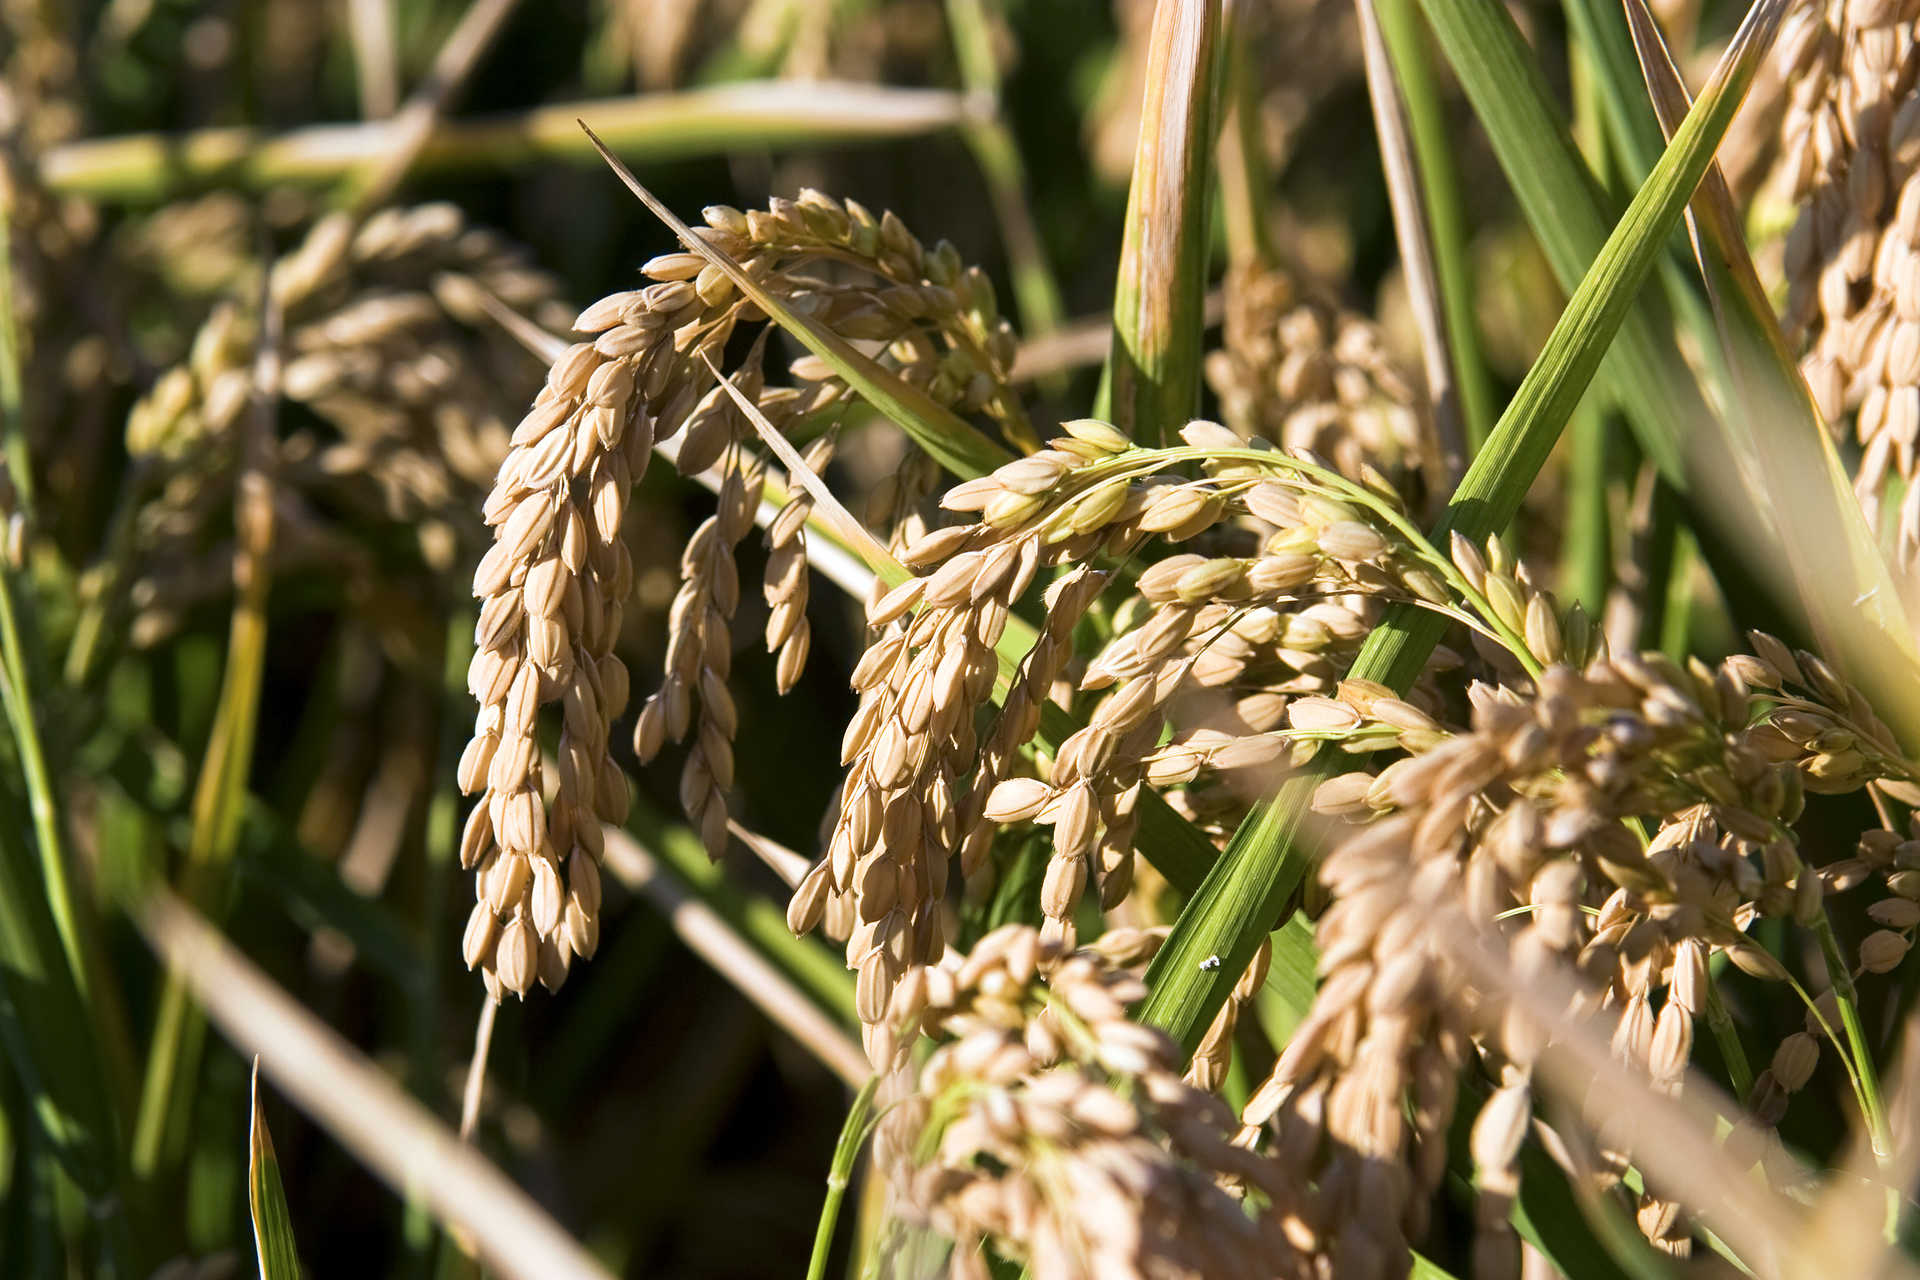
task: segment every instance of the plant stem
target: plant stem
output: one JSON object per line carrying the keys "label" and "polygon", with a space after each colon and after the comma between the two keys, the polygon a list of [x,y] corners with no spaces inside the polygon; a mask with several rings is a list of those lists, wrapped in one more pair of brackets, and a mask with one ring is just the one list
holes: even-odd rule
{"label": "plant stem", "polygon": [[[109,1103],[115,1117],[132,1095],[133,1052],[120,993],[106,963],[98,921],[90,900],[74,892],[53,769],[49,764],[34,698],[36,659],[43,658],[34,624],[32,583],[6,547],[0,545],[0,695],[16,744],[34,831],[40,871],[37,893],[51,916],[79,1002],[105,1065]],[[31,468],[23,416],[23,388],[11,275],[11,223],[4,201],[0,201],[0,429],[5,432],[6,466],[13,480],[20,519],[30,522]],[[10,541],[5,527],[16,513],[0,510],[0,544]]]}
{"label": "plant stem", "polygon": [[1441,456],[1442,488],[1450,488],[1467,466],[1469,448],[1461,417],[1450,331],[1444,311],[1426,197],[1424,169],[1413,143],[1409,114],[1373,0],[1355,0],[1360,23],[1370,101],[1408,299],[1420,340],[1430,413]]}
{"label": "plant stem", "polygon": [[13,304],[12,228],[8,202],[0,200],[0,435],[4,440],[4,457],[17,494],[21,512],[31,521],[34,503],[34,479],[28,453],[23,408],[23,390],[18,329]]}
{"label": "plant stem", "polygon": [[[455,780],[466,731],[466,673],[472,651],[473,605],[465,602],[449,607],[444,649],[435,779],[424,822],[423,844],[427,871],[421,925],[425,938],[440,939],[447,924],[449,878],[455,866],[460,816],[460,798]],[[433,1098],[440,1059],[439,1030],[443,996],[440,965],[424,964],[413,1007],[409,1055],[409,1091],[422,1100]],[[424,1255],[436,1238],[431,1218],[418,1196],[408,1195],[404,1234],[411,1248]]]}
{"label": "plant stem", "polygon": [[54,920],[65,956],[82,1000],[88,999],[88,967],[68,872],[55,795],[31,701],[20,632],[14,606],[15,575],[10,567],[0,567],[0,647],[5,650],[5,678],[0,680],[0,692],[19,753],[38,850],[45,897]]}
{"label": "plant stem", "polygon": [[[267,639],[267,609],[274,528],[271,476],[279,381],[280,312],[271,294],[271,267],[261,272],[260,331],[254,371],[253,403],[242,424],[243,464],[236,483],[234,576],[236,596],[230,623],[228,651],[211,732],[193,796],[191,832],[181,886],[188,902],[201,911],[222,914],[229,882],[227,874],[240,832],[256,730]],[[205,1033],[205,1017],[191,1001],[183,974],[170,970],[163,990],[135,1128],[132,1160],[137,1174],[149,1178],[175,1162],[186,1140]]]}
{"label": "plant stem", "polygon": [[1860,1018],[1857,989],[1851,971],[1841,951],[1823,903],[1810,925],[1819,942],[1848,1042],[1848,1051],[1854,1061],[1866,1123],[1876,1159],[1884,1162],[1890,1155],[1892,1148],[1883,1096],[1870,1045]]}
{"label": "plant stem", "polygon": [[1728,1072],[1729,1082],[1737,1099],[1746,1100],[1749,1096],[1755,1078],[1743,1044],[1716,982],[1708,981],[1707,986],[1706,1020],[1719,1048]]}
{"label": "plant stem", "polygon": [[981,169],[1001,232],[1024,335],[1035,337],[1058,331],[1064,319],[1064,307],[1025,194],[1027,181],[1024,164],[1014,138],[999,107],[1001,85],[986,8],[987,0],[947,0],[947,14],[962,81],[969,92],[992,104],[992,110],[975,112],[960,131]]}
{"label": "plant stem", "polygon": [[1411,146],[1420,171],[1420,186],[1452,372],[1452,380],[1469,461],[1487,439],[1497,414],[1494,391],[1482,351],[1474,304],[1475,291],[1454,141],[1448,132],[1445,105],[1434,79],[1423,24],[1417,19],[1416,0],[1374,0],[1373,6],[1406,110]]}
{"label": "plant stem", "polygon": [[[898,89],[852,83],[771,81],[634,97],[556,104],[524,112],[443,123],[429,136],[413,163],[415,172],[493,170],[545,159],[590,162],[595,154],[576,122],[589,119],[610,145],[635,162],[717,153],[737,148],[816,146],[917,136],[958,127],[970,118],[964,95],[942,90]],[[287,184],[330,185],[389,153],[399,136],[394,122],[312,126],[271,137],[249,128],[212,128],[183,135],[139,134],[69,143],[45,155],[41,176],[53,192],[100,198],[161,203],[183,191],[221,185],[259,191]]]}
{"label": "plant stem", "polygon": [[854,1097],[837,1142],[827,1179],[827,1191],[818,1222],[806,1280],[824,1280],[835,1229],[846,1190],[850,1184],[853,1165],[872,1127],[867,1117],[880,1076],[876,1074],[866,1082]]}
{"label": "plant stem", "polygon": [[1260,134],[1258,83],[1248,59],[1247,42],[1239,30],[1244,6],[1230,7],[1224,61],[1226,119],[1219,146],[1218,173],[1230,269],[1279,268],[1281,256],[1275,244],[1268,206],[1271,180]]}
{"label": "plant stem", "polygon": [[1108,417],[1122,431],[1146,444],[1168,439],[1197,410],[1201,380],[1202,314],[1208,264],[1214,109],[1219,71],[1220,0],[1159,0],[1153,15],[1142,116],[1114,301],[1114,336],[1103,388],[1111,413],[1096,406],[1095,416]]}
{"label": "plant stem", "polygon": [[1567,475],[1566,527],[1561,552],[1560,586],[1567,597],[1582,603],[1593,618],[1602,617],[1612,573],[1611,519],[1608,507],[1609,457],[1608,423],[1592,396],[1578,406],[1568,428],[1572,446]]}

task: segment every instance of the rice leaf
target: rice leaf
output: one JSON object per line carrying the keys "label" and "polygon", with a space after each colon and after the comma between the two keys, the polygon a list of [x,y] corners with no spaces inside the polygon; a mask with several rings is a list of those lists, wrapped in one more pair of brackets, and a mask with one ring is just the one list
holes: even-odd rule
{"label": "rice leaf", "polygon": [[1498,412],[1482,349],[1475,309],[1475,288],[1467,249],[1469,234],[1444,102],[1435,83],[1430,54],[1414,0],[1375,0],[1374,7],[1408,116],[1412,145],[1419,163],[1421,194],[1431,239],[1441,305],[1453,367],[1453,388],[1457,395],[1469,456],[1483,443]]}
{"label": "rice leaf", "polygon": [[[1781,4],[1767,0],[1750,13],[1713,78],[1575,292],[1495,429],[1458,487],[1434,535],[1443,545],[1451,531],[1480,541],[1510,521],[1613,340],[1741,102],[1780,16]],[[1148,971],[1150,993],[1138,1012],[1142,1020],[1161,1026],[1191,1051],[1264,937],[1279,924],[1308,861],[1300,837],[1314,788],[1340,767],[1327,752],[1284,784],[1278,796],[1250,814],[1179,920]],[[1416,678],[1445,628],[1443,617],[1401,606],[1370,634],[1349,674],[1404,691]]]}
{"label": "rice leaf", "polygon": [[115,1125],[99,1051],[91,1034],[91,1021],[74,1015],[83,1005],[41,888],[34,858],[17,824],[0,822],[0,1040],[41,1133],[74,1183],[87,1195],[105,1204],[117,1189],[120,1175]]}
{"label": "rice leaf", "polygon": [[[1488,137],[1528,224],[1562,287],[1572,291],[1593,262],[1613,221],[1614,202],[1596,185],[1532,50],[1506,8],[1493,0],[1421,1],[1429,24]],[[1713,476],[1724,475],[1726,427],[1718,420],[1681,353],[1684,329],[1709,353],[1719,354],[1705,303],[1669,259],[1658,263],[1664,290],[1647,296],[1629,313],[1601,372],[1605,392],[1621,408],[1643,452],[1686,502],[1703,551],[1724,593],[1750,623],[1790,631],[1780,615],[1778,595],[1739,551],[1744,534],[1733,513],[1711,505]]]}
{"label": "rice leaf", "polygon": [[248,1196],[260,1280],[298,1280],[301,1274],[291,1217],[261,1100],[258,1058],[256,1054],[252,1065],[251,1116],[249,1131]]}
{"label": "rice leaf", "polygon": [[1201,385],[1203,305],[1208,264],[1209,217],[1220,18],[1219,0],[1160,0],[1153,14],[1141,120],[1114,301],[1114,332],[1106,379],[1110,413],[1096,405],[1095,416],[1106,417],[1128,435],[1144,443],[1162,443],[1195,414]]}

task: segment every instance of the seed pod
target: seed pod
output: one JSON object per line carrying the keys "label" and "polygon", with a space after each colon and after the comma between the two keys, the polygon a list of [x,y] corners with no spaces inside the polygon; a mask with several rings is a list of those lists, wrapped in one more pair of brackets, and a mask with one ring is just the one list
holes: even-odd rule
{"label": "seed pod", "polygon": [[1330,557],[1349,563],[1372,562],[1383,556],[1389,546],[1386,540],[1368,524],[1354,520],[1342,520],[1320,529],[1316,536],[1317,546]]}
{"label": "seed pod", "polygon": [[1073,438],[1096,446],[1107,453],[1120,453],[1132,448],[1132,442],[1126,435],[1110,424],[1094,419],[1076,419],[1062,423],[1062,428]]}
{"label": "seed pod", "polygon": [[1790,1093],[1799,1091],[1807,1082],[1817,1064],[1819,1055],[1819,1040],[1813,1035],[1803,1031],[1788,1035],[1776,1049],[1771,1062],[1772,1074],[1783,1089]]}
{"label": "seed pod", "polygon": [[1867,910],[1869,917],[1885,928],[1897,930],[1909,930],[1920,924],[1920,904],[1907,898],[1895,897],[1873,903]]}
{"label": "seed pod", "polygon": [[1909,939],[1901,934],[1885,928],[1869,934],[1860,944],[1860,963],[1862,968],[1873,973],[1886,973],[1897,967],[1911,946]]}
{"label": "seed pod", "polygon": [[1330,698],[1314,696],[1296,699],[1288,707],[1288,719],[1291,727],[1302,732],[1325,733],[1336,735],[1347,733],[1359,727],[1362,722],[1360,714],[1347,704]]}

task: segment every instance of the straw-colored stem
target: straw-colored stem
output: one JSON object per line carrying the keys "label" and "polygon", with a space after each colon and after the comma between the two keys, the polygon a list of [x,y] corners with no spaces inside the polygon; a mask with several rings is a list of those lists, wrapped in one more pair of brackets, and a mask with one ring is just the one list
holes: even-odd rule
{"label": "straw-colored stem", "polygon": [[485,1082],[490,1056],[491,1041],[500,1003],[489,996],[483,1000],[476,1021],[473,1049],[462,1092],[462,1102],[458,1134],[462,1142],[474,1142],[485,1093]]}
{"label": "straw-colored stem", "polygon": [[[744,82],[708,89],[549,105],[529,111],[441,123],[424,142],[413,162],[413,172],[496,170],[546,159],[590,163],[596,154],[575,121],[590,118],[611,147],[637,163],[740,149],[825,146],[917,136],[956,128],[973,117],[965,95],[945,90],[897,89],[852,82]],[[157,202],[184,190],[220,185],[259,191],[286,184],[328,185],[386,157],[403,140],[396,121],[312,126],[272,136],[250,128],[212,128],[179,135],[149,133],[68,143],[43,157],[42,178],[56,193]]]}
{"label": "straw-colored stem", "polygon": [[348,30],[354,56],[357,89],[362,117],[366,119],[379,119],[392,115],[399,101],[399,76],[392,0],[347,0]]}
{"label": "straw-colored stem", "polygon": [[1440,301],[1431,234],[1421,193],[1424,186],[1421,168],[1410,138],[1411,128],[1373,0],[1354,0],[1360,23],[1370,101],[1408,297],[1419,339],[1433,429],[1439,447],[1445,487],[1450,487],[1466,467],[1467,448],[1454,381],[1454,363]]}
{"label": "straw-colored stem", "polygon": [[519,0],[473,0],[444,43],[420,85],[393,117],[394,142],[386,154],[350,179],[351,205],[358,212],[367,213],[387,202],[413,166],[447,110],[517,4]]}
{"label": "straw-colored stem", "polygon": [[[430,939],[444,938],[449,919],[448,895],[452,888],[460,826],[461,800],[456,783],[457,765],[470,719],[465,678],[472,651],[473,610],[470,605],[450,608],[445,638],[441,684],[442,700],[435,777],[424,821],[423,843],[426,874],[420,923],[423,937]],[[444,994],[440,965],[421,965],[408,1038],[408,1084],[416,1097],[431,1097],[440,1067],[439,1032]],[[434,1237],[430,1218],[417,1196],[409,1196],[404,1233],[409,1248],[417,1252],[430,1248]]]}
{"label": "straw-colored stem", "polygon": [[608,1273],[524,1192],[388,1079],[386,1074],[282,990],[202,916],[161,887],[134,908],[135,919],[150,947],[206,1009],[213,1021],[241,1052],[259,1055],[265,1075],[291,1100],[397,1192],[418,1191],[439,1221],[468,1233],[485,1261],[502,1275],[550,1280],[607,1280]]}
{"label": "straw-colored stem", "polygon": [[[871,1073],[863,1050],[763,952],[772,951],[776,939],[766,928],[747,936],[697,896],[628,833],[610,826],[605,833],[605,859],[609,870],[627,887],[646,896],[666,917],[683,942],[799,1043],[850,1085],[862,1084]],[[789,954],[806,940],[785,937]],[[846,1007],[851,1008],[850,982]]]}
{"label": "straw-colored stem", "polygon": [[1283,261],[1274,240],[1269,205],[1271,182],[1260,132],[1258,75],[1249,60],[1248,42],[1240,30],[1246,6],[1229,5],[1223,62],[1225,118],[1221,134],[1217,167],[1229,264],[1238,269],[1279,267]]}

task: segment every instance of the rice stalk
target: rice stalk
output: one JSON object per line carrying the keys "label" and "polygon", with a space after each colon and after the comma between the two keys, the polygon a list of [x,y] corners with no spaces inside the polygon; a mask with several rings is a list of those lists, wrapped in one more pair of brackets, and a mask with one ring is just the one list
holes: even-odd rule
{"label": "rice stalk", "polygon": [[[768,81],[621,98],[554,104],[522,112],[448,122],[433,130],[414,159],[414,172],[424,174],[488,171],[545,159],[592,163],[598,155],[580,133],[577,121],[589,118],[619,152],[634,159],[663,160],[751,146],[799,147],[911,137],[957,128],[972,117],[964,95],[945,90],[892,88],[856,83]],[[42,159],[41,178],[54,193],[109,200],[155,202],[218,184],[259,191],[281,184],[328,187],[392,153],[396,126],[385,120],[369,124],[307,126],[274,136],[246,127],[211,127],[184,135],[138,134],[71,142],[52,148]]]}
{"label": "rice stalk", "polygon": [[1200,387],[1200,316],[1206,283],[1216,99],[1220,91],[1219,43],[1221,20],[1220,0],[1157,0],[1154,10],[1139,131],[1114,300],[1114,338],[1095,416],[1110,416],[1122,432],[1146,442],[1163,442],[1196,412]]}
{"label": "rice stalk", "polygon": [[[180,882],[189,902],[216,911],[226,890],[228,865],[237,844],[258,719],[267,632],[266,607],[271,584],[271,557],[275,535],[273,488],[273,422],[277,413],[283,355],[280,349],[282,313],[264,273],[259,342],[247,387],[248,402],[241,431],[242,461],[235,488],[234,600],[225,661],[211,731],[194,790],[191,834]],[[204,1021],[180,975],[170,972],[162,990],[131,1144],[132,1167],[141,1178],[152,1178],[181,1160],[190,1129],[193,1090],[180,1084],[197,1078],[204,1041]]]}
{"label": "rice stalk", "polygon": [[347,7],[349,36],[353,47],[357,89],[362,119],[371,120],[390,116],[400,103],[399,76],[395,39],[393,5],[387,0],[350,0]]}
{"label": "rice stalk", "polygon": [[1440,468],[1446,488],[1455,483],[1466,467],[1470,451],[1455,373],[1460,357],[1452,348],[1452,331],[1440,285],[1435,236],[1423,192],[1431,188],[1414,147],[1411,112],[1395,73],[1377,6],[1370,0],[1356,0],[1375,126],[1392,209],[1396,240],[1422,352],[1427,396],[1440,453]]}
{"label": "rice stalk", "polygon": [[[1484,538],[1509,521],[1593,375],[1699,180],[1769,41],[1778,10],[1755,9],[1647,183],[1643,185],[1563,313],[1540,356],[1453,495],[1438,531]],[[1150,972],[1151,995],[1140,1011],[1142,1019],[1168,1029],[1183,1046],[1192,1046],[1264,936],[1280,923],[1304,859],[1291,851],[1313,791],[1328,776],[1324,762],[1284,786],[1279,796],[1249,819],[1179,922]],[[1347,675],[1403,691],[1415,679],[1444,626],[1437,617],[1402,608],[1370,637]],[[1209,955],[1223,958],[1217,972],[1199,968]]]}
{"label": "rice stalk", "polygon": [[411,172],[441,120],[515,8],[519,0],[471,0],[457,25],[440,47],[420,86],[390,119],[391,145],[387,155],[348,179],[348,206],[364,214],[387,203],[407,174]]}
{"label": "rice stalk", "polygon": [[988,0],[947,0],[946,14],[963,83],[968,93],[994,104],[992,112],[981,112],[960,130],[986,180],[1004,246],[1023,331],[1037,338],[1059,330],[1064,320],[1063,304],[1025,193],[1028,183],[1021,154],[998,106],[1001,78],[995,52]]}
{"label": "rice stalk", "polygon": [[1429,41],[1413,0],[1377,0],[1374,9],[1400,94],[1406,104],[1411,145],[1418,162],[1420,177],[1418,192],[1432,240],[1436,286],[1453,367],[1450,384],[1456,390],[1469,458],[1486,438],[1497,415],[1474,310],[1475,289],[1468,260],[1468,236],[1459,175],[1451,140],[1447,137],[1445,104],[1434,78]]}
{"label": "rice stalk", "polygon": [[870,1076],[860,1087],[851,1104],[835,1147],[827,1178],[827,1192],[822,1205],[806,1280],[824,1280],[840,1208],[858,1156],[877,1120],[870,1117],[873,1096],[882,1078],[876,1074]]}
{"label": "rice stalk", "polygon": [[[818,1011],[813,1001],[762,956],[768,934],[762,932],[751,946],[720,915],[666,874],[657,861],[629,837],[609,836],[606,856],[609,869],[630,887],[645,895],[667,918],[682,941],[799,1043],[852,1087],[861,1083],[870,1075],[864,1054],[835,1022]],[[784,949],[792,950],[806,940],[785,938]]]}

